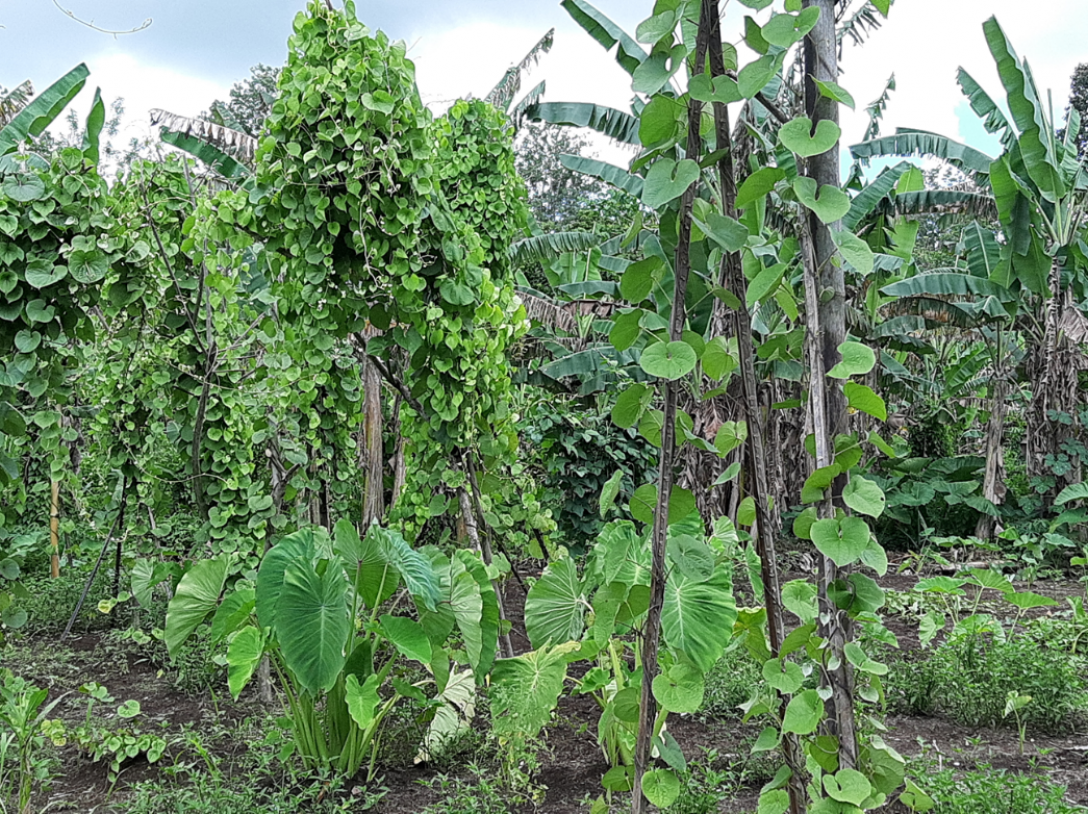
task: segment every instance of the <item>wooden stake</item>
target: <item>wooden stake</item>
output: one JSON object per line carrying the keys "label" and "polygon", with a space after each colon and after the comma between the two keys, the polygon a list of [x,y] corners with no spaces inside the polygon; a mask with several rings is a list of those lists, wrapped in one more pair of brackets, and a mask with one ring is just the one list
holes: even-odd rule
{"label": "wooden stake", "polygon": [[59,481],[53,480],[51,486],[50,538],[51,542],[51,578],[55,579],[59,577],[60,572],[59,565],[60,560],[59,555]]}

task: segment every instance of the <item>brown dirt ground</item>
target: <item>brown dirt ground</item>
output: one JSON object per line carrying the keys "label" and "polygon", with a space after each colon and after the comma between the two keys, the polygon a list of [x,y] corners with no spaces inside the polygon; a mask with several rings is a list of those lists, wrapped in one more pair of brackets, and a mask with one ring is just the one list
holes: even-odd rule
{"label": "brown dirt ground", "polygon": [[[199,730],[236,726],[260,710],[254,698],[244,696],[240,704],[232,704],[226,695],[215,700],[207,693],[196,696],[177,690],[170,675],[131,648],[122,649],[97,632],[72,638],[64,647],[40,637],[17,644],[13,662],[22,676],[60,695],[92,680],[105,684],[118,702],[131,698],[140,701],[145,731],[161,721],[169,724],[168,733],[189,725]],[[1068,800],[1088,806],[1088,732],[1061,738],[1033,738],[1022,757],[1015,731],[967,729],[940,718],[890,717],[887,741],[905,755],[917,755],[924,749],[945,766],[968,768],[981,763],[1014,771],[1036,771],[1069,786]],[[585,813],[584,799],[600,795],[600,777],[607,768],[594,739],[598,713],[590,698],[562,698],[553,724],[548,729],[538,782],[548,790],[537,811],[549,814]],[[152,779],[178,755],[167,754],[155,767],[139,759],[125,766],[111,795],[105,765],[92,763],[69,746],[60,750],[61,773],[53,783],[47,799],[36,800],[36,805],[60,811],[125,812],[126,789],[134,782]],[[687,716],[670,719],[669,728],[690,758],[714,747],[722,761],[746,760],[744,742],[755,736],[755,730],[736,721],[704,723]],[[428,766],[383,766],[381,784],[389,791],[374,810],[382,814],[413,814],[443,797],[433,783],[439,772]],[[524,593],[515,581],[507,583],[506,608],[514,623],[513,642],[518,651],[530,649],[521,628]],[[740,791],[723,812],[754,811],[758,786]],[[907,650],[919,646],[913,625],[894,618],[888,622]],[[74,724],[82,719],[84,707],[69,696],[54,713]],[[1045,583],[1032,589],[1059,597],[1083,591],[1077,583]],[[917,578],[889,575],[883,582],[886,587],[904,590]],[[226,738],[222,758],[246,748],[246,744]],[[885,811],[901,812],[904,808],[892,803]],[[524,806],[510,810],[525,812],[535,810]]]}

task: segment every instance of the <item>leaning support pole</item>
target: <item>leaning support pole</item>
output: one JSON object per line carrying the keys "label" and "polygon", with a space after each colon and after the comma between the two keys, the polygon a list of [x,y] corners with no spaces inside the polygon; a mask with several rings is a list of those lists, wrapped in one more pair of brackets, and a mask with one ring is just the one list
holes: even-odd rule
{"label": "leaning support pole", "polygon": [[123,527],[125,510],[127,499],[127,487],[128,481],[127,476],[123,476],[120,504],[117,515],[104,543],[102,549],[90,574],[75,608],[66,626],[62,638],[68,637],[80,612],[95,578],[114,538]]}
{"label": "leaning support pole", "polygon": [[[658,709],[651,685],[656,674],[665,589],[668,513],[676,460],[676,419],[678,384],[668,379],[664,384],[663,424],[658,484],[658,494],[651,539],[652,556],[649,606],[642,638],[641,666],[642,676],[639,721],[635,750],[632,813],[639,814],[643,811],[642,780],[650,760],[652,735]],[[669,334],[672,342],[682,341],[686,315],[685,301],[691,268],[690,251],[692,228],[692,211],[699,184],[695,180],[682,196],[679,223],[679,232],[674,264],[674,289]],[[703,104],[689,98],[686,158],[699,161],[702,143],[700,132]],[[704,0],[700,17],[695,53],[695,65],[700,66],[705,62],[709,37],[708,8],[718,13],[712,0]]]}
{"label": "leaning support pole", "polygon": [[[751,470],[749,489],[756,506],[756,549],[759,556],[768,624],[769,646],[772,657],[778,658],[784,636],[783,614],[775,542],[778,531],[778,518],[771,512],[762,421],[758,399],[758,385],[754,365],[755,348],[752,338],[751,316],[746,306],[747,283],[738,253],[728,253],[722,257],[721,274],[722,284],[739,300],[740,306],[733,310],[734,333],[737,338],[741,377],[742,404],[748,431],[747,447]],[[722,214],[735,220],[736,180],[733,158],[733,146],[727,105],[717,102],[713,104],[715,128],[715,150],[721,154],[718,166]],[[803,778],[804,760],[796,736],[787,733],[782,744],[786,763],[792,772],[787,788],[790,798],[790,814],[803,814],[807,805]],[[704,0],[703,16],[710,18],[709,65],[712,79],[726,74],[722,48],[720,18],[713,0]]]}

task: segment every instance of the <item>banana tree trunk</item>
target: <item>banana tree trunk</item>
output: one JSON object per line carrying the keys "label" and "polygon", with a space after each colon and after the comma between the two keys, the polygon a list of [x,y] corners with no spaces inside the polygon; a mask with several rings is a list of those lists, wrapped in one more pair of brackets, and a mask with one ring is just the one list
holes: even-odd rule
{"label": "banana tree trunk", "polygon": [[[813,413],[818,468],[833,463],[834,438],[849,431],[846,399],[840,385],[829,383],[824,374],[840,360],[839,347],[846,339],[845,281],[841,264],[833,262],[837,250],[830,229],[814,213],[805,211],[802,232],[809,246],[804,248],[807,316],[816,316],[816,325],[809,324],[813,338],[810,401]],[[823,676],[831,693],[827,702],[830,734],[838,738],[840,769],[854,769],[858,764],[858,748],[854,715],[853,676],[843,650],[849,638],[849,620],[830,599],[830,585],[842,575],[830,558],[820,557],[819,594],[821,609],[821,634],[829,644]],[[805,109],[815,128],[822,121],[838,122],[838,103],[821,95],[815,81],[839,82],[836,0],[803,0],[803,8],[819,8],[819,20],[804,41]],[[840,188],[839,151],[838,146],[807,160],[804,174],[822,185]],[[844,473],[833,482],[830,500],[821,507],[821,516],[832,516],[849,478]]]}
{"label": "banana tree trunk", "polygon": [[[1000,325],[997,329],[996,363],[995,365],[991,397],[990,412],[985,441],[985,466],[983,488],[983,497],[996,506],[1003,502],[1006,491],[1004,482],[1003,441],[1005,420],[1007,408],[1006,401],[1008,388],[1003,357],[1002,333]],[[988,514],[982,514],[976,527],[975,536],[985,540],[993,536],[995,527],[994,518]]]}
{"label": "banana tree trunk", "polygon": [[[1071,417],[1076,410],[1078,385],[1077,365],[1073,363],[1075,353],[1062,335],[1063,319],[1070,297],[1061,291],[1062,262],[1054,258],[1048,280],[1051,296],[1047,303],[1043,338],[1035,344],[1031,356],[1031,366],[1034,377],[1032,384],[1032,397],[1027,416],[1026,449],[1026,463],[1029,476],[1049,476],[1053,474],[1047,462],[1048,457],[1060,453],[1062,443],[1073,436],[1072,424],[1055,420],[1055,414],[1065,414]],[[1079,473],[1071,473],[1055,485],[1055,493],[1064,486],[1079,480]]]}

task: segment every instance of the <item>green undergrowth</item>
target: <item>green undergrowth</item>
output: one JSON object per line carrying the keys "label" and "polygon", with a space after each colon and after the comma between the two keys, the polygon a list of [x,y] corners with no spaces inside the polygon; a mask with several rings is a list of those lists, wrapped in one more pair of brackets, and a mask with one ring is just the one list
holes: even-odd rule
{"label": "green undergrowth", "polygon": [[1067,802],[1066,787],[1049,781],[1045,776],[1010,772],[981,765],[975,771],[961,772],[950,769],[937,770],[931,765],[913,774],[919,787],[932,799],[933,805],[929,814],[1084,814],[1086,807]]}
{"label": "green undergrowth", "polygon": [[923,658],[904,658],[892,663],[884,682],[889,713],[922,716],[940,714],[966,726],[1016,726],[1015,718],[1006,715],[1006,701],[1010,692],[1032,697],[1020,713],[1029,733],[1058,734],[1071,730],[1085,712],[1085,679],[1080,660],[1060,649],[1050,647],[1022,633],[1003,641],[977,634],[941,644]]}

